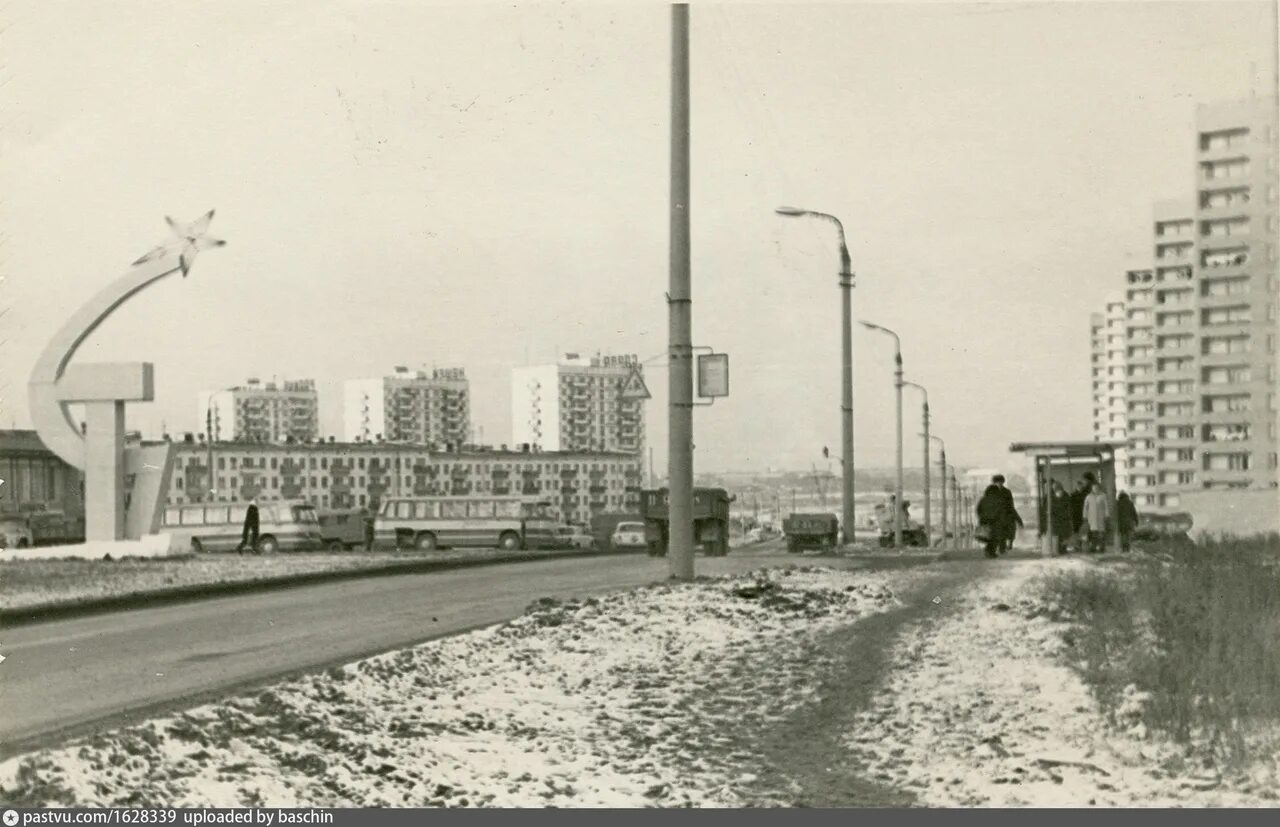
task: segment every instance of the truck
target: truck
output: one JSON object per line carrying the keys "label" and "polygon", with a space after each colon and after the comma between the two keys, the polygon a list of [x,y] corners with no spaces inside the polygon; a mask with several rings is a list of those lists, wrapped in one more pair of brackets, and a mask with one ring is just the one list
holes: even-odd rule
{"label": "truck", "polygon": [[839,522],[835,515],[827,513],[794,513],[783,520],[783,531],[787,540],[787,550],[791,553],[798,553],[808,548],[833,548],[838,544]]}
{"label": "truck", "polygon": [[[701,547],[707,556],[725,556],[729,549],[729,523],[730,505],[735,499],[724,488],[695,488],[693,500],[694,538],[695,545]],[[645,524],[648,541],[648,553],[652,556],[662,556],[666,554],[669,541],[669,489],[646,489],[641,491],[641,515]]]}

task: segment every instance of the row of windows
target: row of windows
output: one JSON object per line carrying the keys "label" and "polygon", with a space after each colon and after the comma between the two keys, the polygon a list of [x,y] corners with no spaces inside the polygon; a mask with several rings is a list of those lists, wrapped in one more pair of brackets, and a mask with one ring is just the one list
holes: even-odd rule
{"label": "row of windows", "polygon": [[[567,462],[520,462],[504,465],[497,463],[457,463],[439,462],[435,464],[444,474],[459,470],[468,473],[483,473],[487,470],[540,470],[546,473],[558,472],[563,469],[596,472],[622,472],[635,466],[618,462],[587,462],[583,463]],[[218,456],[217,461],[218,470],[243,468],[276,469],[283,467],[283,462],[276,457],[226,457]],[[367,466],[365,457],[356,457],[353,465],[351,460],[346,460],[345,467],[363,470],[373,466],[375,460],[384,467],[395,465],[395,460],[390,456],[370,458]],[[298,467],[304,467],[314,470],[329,470],[329,457],[313,457],[293,458]],[[203,466],[206,461],[204,456],[194,455],[185,458],[181,456],[175,459],[175,467],[181,469],[185,463],[192,466]],[[424,455],[415,457],[401,457],[400,467],[428,463],[428,457]],[[339,468],[339,460],[334,460],[334,466]]]}

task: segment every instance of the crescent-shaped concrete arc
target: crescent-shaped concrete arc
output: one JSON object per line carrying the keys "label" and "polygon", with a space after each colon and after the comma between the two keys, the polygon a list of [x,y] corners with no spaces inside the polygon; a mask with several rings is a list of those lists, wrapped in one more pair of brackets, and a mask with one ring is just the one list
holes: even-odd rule
{"label": "crescent-shaped concrete arc", "polygon": [[74,314],[50,341],[35,364],[29,381],[29,405],[32,423],[44,445],[73,467],[85,470],[85,442],[80,430],[71,416],[67,402],[60,400],[58,383],[79,346],[116,308],[149,285],[180,270],[177,254],[171,254],[138,264],[110,283]]}

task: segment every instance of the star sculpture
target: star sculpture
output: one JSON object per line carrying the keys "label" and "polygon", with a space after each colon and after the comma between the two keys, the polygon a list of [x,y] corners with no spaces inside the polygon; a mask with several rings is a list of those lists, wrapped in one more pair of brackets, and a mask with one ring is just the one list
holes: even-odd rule
{"label": "star sculpture", "polygon": [[215,212],[211,210],[203,216],[188,224],[183,224],[170,217],[165,218],[177,238],[155,248],[132,263],[136,265],[171,254],[175,251],[179,253],[179,265],[185,279],[199,251],[226,245],[224,240],[211,238],[205,235]]}

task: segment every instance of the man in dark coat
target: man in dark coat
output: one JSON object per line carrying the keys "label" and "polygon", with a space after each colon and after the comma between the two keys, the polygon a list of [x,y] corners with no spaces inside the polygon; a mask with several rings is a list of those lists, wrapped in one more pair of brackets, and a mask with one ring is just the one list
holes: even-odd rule
{"label": "man in dark coat", "polygon": [[1013,493],[1005,485],[1005,479],[1003,475],[998,474],[993,477],[992,482],[999,490],[1001,501],[1001,510],[998,524],[1000,535],[997,551],[1003,553],[1009,551],[1016,536],[1016,531],[1024,525],[1021,517],[1016,509]]}
{"label": "man in dark coat", "polygon": [[1071,536],[1077,539],[1080,551],[1085,551],[1087,543],[1087,531],[1085,527],[1084,510],[1084,505],[1092,487],[1094,480],[1093,474],[1087,472],[1078,483],[1075,489],[1070,496],[1072,527]]}
{"label": "man in dark coat", "polygon": [[259,515],[256,503],[256,498],[252,498],[246,512],[241,541],[236,551],[241,554],[247,546],[250,551],[256,551],[259,533]]}
{"label": "man in dark coat", "polygon": [[1122,492],[1118,495],[1117,504],[1117,524],[1122,553],[1130,551],[1131,539],[1138,522],[1138,514],[1130,496],[1126,492]]}

